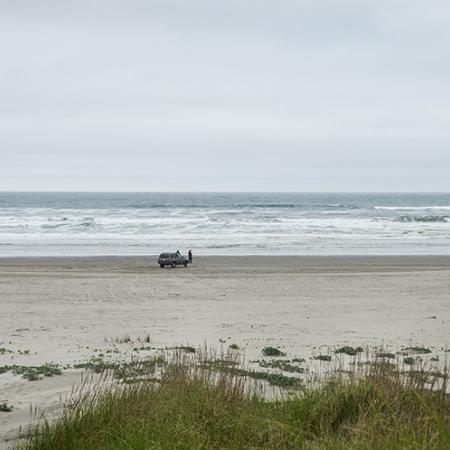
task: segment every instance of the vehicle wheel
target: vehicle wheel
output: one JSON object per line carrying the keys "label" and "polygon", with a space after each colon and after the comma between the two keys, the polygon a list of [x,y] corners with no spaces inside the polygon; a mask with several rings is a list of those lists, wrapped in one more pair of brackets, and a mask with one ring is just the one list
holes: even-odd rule
{"label": "vehicle wheel", "polygon": [[185,262],[184,267],[187,268],[187,263],[186,264]]}
{"label": "vehicle wheel", "polygon": [[163,268],[164,268],[164,264],[160,264],[160,267]]}
{"label": "vehicle wheel", "polygon": [[176,266],[173,262],[171,265],[172,268],[175,268]]}

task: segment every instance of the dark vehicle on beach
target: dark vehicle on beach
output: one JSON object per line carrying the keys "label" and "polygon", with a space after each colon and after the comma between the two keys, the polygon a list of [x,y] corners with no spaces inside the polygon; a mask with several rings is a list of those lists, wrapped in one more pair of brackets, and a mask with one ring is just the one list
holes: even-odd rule
{"label": "dark vehicle on beach", "polygon": [[161,253],[158,259],[158,263],[162,269],[165,266],[170,266],[174,268],[178,265],[184,265],[184,267],[187,267],[189,261],[186,257],[178,253]]}

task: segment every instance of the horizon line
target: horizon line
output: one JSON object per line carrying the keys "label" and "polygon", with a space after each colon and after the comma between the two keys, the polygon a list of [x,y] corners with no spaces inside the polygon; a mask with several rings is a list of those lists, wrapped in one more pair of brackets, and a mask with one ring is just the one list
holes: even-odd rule
{"label": "horizon line", "polygon": [[356,190],[348,191],[307,191],[298,191],[282,190],[278,191],[262,190],[237,190],[233,191],[219,190],[199,191],[201,190],[183,191],[133,190],[0,190],[0,194],[17,193],[35,194],[44,193],[57,193],[80,194],[109,194],[168,194],[450,194],[450,191],[368,191],[360,191]]}

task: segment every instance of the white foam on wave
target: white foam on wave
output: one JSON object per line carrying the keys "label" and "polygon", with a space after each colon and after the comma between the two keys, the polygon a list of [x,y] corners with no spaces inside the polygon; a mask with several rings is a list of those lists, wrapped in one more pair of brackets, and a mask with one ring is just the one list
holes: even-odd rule
{"label": "white foam on wave", "polygon": [[[225,251],[273,253],[282,251],[297,254],[320,254],[335,249],[340,253],[363,254],[375,248],[382,253],[408,252],[413,254],[450,252],[450,229],[447,220],[431,220],[423,213],[424,220],[397,219],[405,215],[395,214],[398,210],[423,211],[431,209],[450,210],[450,206],[376,206],[372,208],[349,210],[338,209],[346,204],[327,204],[328,209],[310,209],[273,207],[253,208],[244,207],[232,209],[228,206],[221,208],[216,205],[210,208],[114,208],[103,209],[45,208],[0,208],[0,244],[2,248],[0,255],[8,253],[31,254],[92,254],[115,254],[156,253],[162,249],[191,247],[201,252],[219,253]],[[375,213],[376,210],[393,211],[390,213]]]}
{"label": "white foam on wave", "polygon": [[435,210],[450,211],[450,206],[446,205],[439,206],[439,205],[430,205],[426,206],[374,206],[375,211],[376,210],[397,211],[410,210],[414,211],[415,210],[419,211],[424,210]]}

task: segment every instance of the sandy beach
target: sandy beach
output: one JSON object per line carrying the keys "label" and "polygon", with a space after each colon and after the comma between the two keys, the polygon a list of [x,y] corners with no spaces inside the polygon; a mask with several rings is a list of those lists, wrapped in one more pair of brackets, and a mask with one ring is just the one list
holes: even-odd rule
{"label": "sandy beach", "polygon": [[[450,256],[328,257],[242,256],[238,257],[197,257],[189,268],[160,269],[154,257],[29,258],[5,258],[0,260],[0,302],[1,310],[0,333],[0,365],[36,365],[51,362],[65,366],[90,358],[95,350],[107,349],[113,343],[124,353],[134,353],[130,344],[148,336],[153,347],[162,348],[175,345],[208,345],[226,349],[232,342],[244,349],[248,358],[257,358],[265,344],[278,347],[289,354],[307,357],[339,345],[381,346],[394,350],[409,346],[427,346],[443,360],[450,345]],[[6,402],[15,408],[9,413],[0,413],[0,448],[7,448],[11,439],[25,429],[30,419],[30,406],[39,410],[57,408],[83,375],[81,370],[68,369],[60,376],[32,382],[10,372],[0,374],[0,403]]]}

